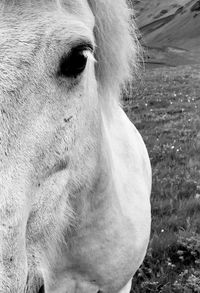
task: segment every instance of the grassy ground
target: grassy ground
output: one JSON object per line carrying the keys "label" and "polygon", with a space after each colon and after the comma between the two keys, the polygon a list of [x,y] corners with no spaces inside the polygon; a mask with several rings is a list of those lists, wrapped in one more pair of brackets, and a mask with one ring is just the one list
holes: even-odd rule
{"label": "grassy ground", "polygon": [[200,65],[171,68],[155,68],[147,69],[142,78],[133,89],[133,98],[125,97],[124,106],[127,113],[142,135],[149,151],[153,171],[152,206],[152,230],[150,243],[147,255],[143,264],[133,279],[133,293],[163,292],[172,292],[181,293],[200,292]]}

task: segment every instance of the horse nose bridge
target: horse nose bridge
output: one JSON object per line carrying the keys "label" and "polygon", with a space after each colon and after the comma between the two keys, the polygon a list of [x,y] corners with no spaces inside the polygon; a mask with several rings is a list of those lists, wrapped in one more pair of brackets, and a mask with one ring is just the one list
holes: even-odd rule
{"label": "horse nose bridge", "polygon": [[0,292],[23,292],[23,289],[26,283],[27,269],[28,271],[26,248],[26,228],[28,215],[27,208],[27,200],[25,194],[25,185],[22,178],[21,182],[11,167],[8,172],[0,173]]}
{"label": "horse nose bridge", "polygon": [[8,292],[8,287],[10,292],[23,292],[23,288],[25,287],[26,283],[28,269],[26,249],[26,240],[24,231],[23,226],[24,226],[21,222],[16,219],[14,224],[14,221],[9,221],[8,225],[6,225],[4,219],[0,226],[0,292]]}
{"label": "horse nose bridge", "polygon": [[11,168],[0,173],[0,216],[1,220],[0,224],[8,226],[15,226],[19,224],[19,223],[23,224],[25,218],[27,213],[27,208],[26,210],[28,200],[27,195],[27,185],[25,177],[25,174],[20,174],[17,170],[17,168]]}
{"label": "horse nose bridge", "polygon": [[4,232],[1,226],[0,239],[1,240],[0,247],[0,292],[8,292],[8,287],[10,292],[23,292],[23,288],[25,287],[27,277],[28,269],[25,238],[20,227],[20,230],[17,224],[16,226],[10,226],[6,228],[4,226]]}

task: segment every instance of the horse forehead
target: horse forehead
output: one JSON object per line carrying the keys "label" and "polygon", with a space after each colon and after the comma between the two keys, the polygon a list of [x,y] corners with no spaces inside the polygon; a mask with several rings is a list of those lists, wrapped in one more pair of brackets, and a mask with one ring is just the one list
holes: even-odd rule
{"label": "horse forehead", "polygon": [[49,11],[53,10],[55,15],[55,13],[61,8],[63,13],[67,12],[71,14],[72,15],[76,15],[79,19],[84,21],[88,25],[93,27],[94,25],[94,18],[87,0],[13,0],[11,1],[4,1],[4,3],[2,7],[0,4],[0,10],[1,18],[4,17],[5,19],[8,17],[7,13],[3,14],[1,14],[1,10],[5,12],[13,12],[15,15],[16,13],[15,18],[18,19],[22,13],[26,13],[26,19],[28,20],[32,18],[34,13],[38,11],[39,13],[42,11]]}

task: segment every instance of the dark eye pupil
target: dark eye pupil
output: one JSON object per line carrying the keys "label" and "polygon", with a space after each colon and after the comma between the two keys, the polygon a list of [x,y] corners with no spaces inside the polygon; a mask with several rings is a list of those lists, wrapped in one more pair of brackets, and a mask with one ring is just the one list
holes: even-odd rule
{"label": "dark eye pupil", "polygon": [[38,293],[45,293],[44,285],[42,285],[41,288],[40,288]]}
{"label": "dark eye pupil", "polygon": [[87,56],[83,53],[86,51],[82,49],[84,48],[74,48],[68,56],[63,56],[60,63],[59,75],[65,77],[74,77],[74,78],[81,74],[84,70],[86,66],[87,62]]}

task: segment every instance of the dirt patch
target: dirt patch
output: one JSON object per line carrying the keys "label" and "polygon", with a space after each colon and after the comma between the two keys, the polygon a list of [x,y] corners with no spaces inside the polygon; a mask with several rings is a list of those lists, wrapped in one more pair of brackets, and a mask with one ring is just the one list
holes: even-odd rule
{"label": "dirt patch", "polygon": [[160,18],[167,13],[168,13],[168,10],[166,9],[162,9],[164,10],[161,10],[159,14],[155,16],[154,15],[154,19]]}

